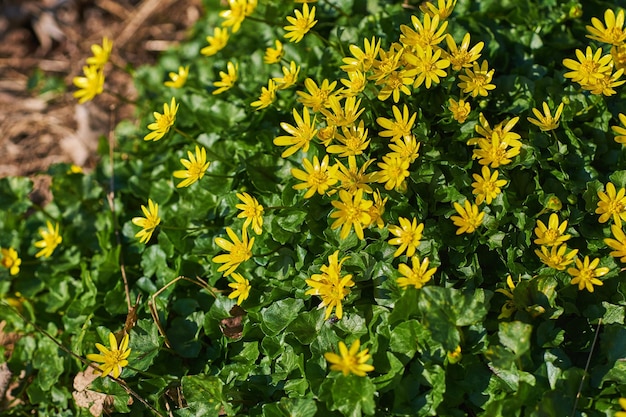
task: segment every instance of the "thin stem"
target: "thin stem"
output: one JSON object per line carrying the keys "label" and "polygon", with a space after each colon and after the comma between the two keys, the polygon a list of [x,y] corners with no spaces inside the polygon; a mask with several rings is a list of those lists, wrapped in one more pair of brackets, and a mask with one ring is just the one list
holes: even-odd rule
{"label": "thin stem", "polygon": [[576,395],[574,405],[572,411],[571,416],[574,417],[576,412],[578,402],[580,398],[583,387],[584,381],[588,371],[590,364],[591,358],[593,354],[598,337],[600,328],[602,323],[602,318],[600,318],[598,323],[592,344],[590,350],[584,370],[584,372],[579,385],[578,391]]}

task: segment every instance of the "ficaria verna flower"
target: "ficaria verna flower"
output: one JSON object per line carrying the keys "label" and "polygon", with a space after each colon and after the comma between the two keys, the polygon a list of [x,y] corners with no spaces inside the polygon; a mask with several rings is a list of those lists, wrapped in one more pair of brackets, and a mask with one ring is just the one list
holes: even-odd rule
{"label": "ficaria verna flower", "polygon": [[295,17],[289,16],[285,19],[291,24],[283,27],[283,29],[288,32],[284,35],[289,41],[297,43],[301,41],[306,33],[308,33],[317,22],[315,19],[315,14],[316,8],[314,5],[309,11],[309,6],[305,3],[303,6],[302,11],[298,10],[294,10]]}
{"label": "ficaria verna flower", "polygon": [[553,130],[557,128],[559,124],[559,120],[565,103],[561,103],[557,108],[554,117],[551,114],[550,109],[547,103],[544,101],[542,105],[543,109],[543,114],[537,109],[533,107],[532,111],[537,118],[537,119],[529,117],[527,119],[529,122],[539,127],[543,131],[548,131]]}
{"label": "ficaria verna flower", "polygon": [[456,202],[453,204],[455,209],[459,216],[452,216],[449,218],[453,221],[454,225],[458,227],[456,234],[459,235],[465,233],[473,233],[477,227],[481,225],[485,214],[483,211],[479,213],[478,206],[469,202],[469,200],[465,200],[464,207]]}
{"label": "ficaria verna flower", "polygon": [[459,79],[462,81],[457,84],[466,94],[471,94],[472,97],[482,96],[484,97],[488,96],[488,90],[492,90],[496,88],[494,84],[491,83],[494,73],[494,69],[488,70],[488,61],[484,60],[480,66],[475,62],[473,62],[473,69],[465,68],[465,75],[459,75]]}
{"label": "ficaria verna flower", "polygon": [[10,275],[18,275],[20,267],[22,261],[19,257],[17,251],[13,248],[0,248],[0,255],[2,255],[2,259],[0,259],[0,265],[1,265],[9,270]]}
{"label": "ficaria verna flower", "polygon": [[572,71],[564,73],[564,77],[573,79],[572,81],[583,85],[588,84],[593,84],[604,77],[604,73],[611,72],[611,64],[612,58],[610,54],[602,56],[602,49],[598,48],[594,53],[590,46],[587,46],[585,53],[578,49],[575,52],[578,61],[569,58],[563,59],[563,65]]}
{"label": "ficaria verna flower", "polygon": [[434,5],[432,1],[427,1],[422,3],[419,7],[421,11],[433,17],[436,15],[442,20],[447,19],[451,14],[458,0],[437,0],[437,6]]}
{"label": "ficaria verna flower", "polygon": [[626,39],[626,32],[623,27],[625,18],[624,10],[619,10],[617,17],[612,9],[606,9],[604,15],[606,26],[596,17],[592,17],[591,22],[593,26],[587,25],[586,28],[589,33],[586,37],[601,42],[617,46],[623,44]]}
{"label": "ficaria verna flower", "polygon": [[378,134],[382,137],[388,137],[392,140],[397,140],[404,136],[410,135],[417,115],[414,111],[411,115],[407,106],[408,105],[404,104],[402,112],[400,110],[397,106],[393,105],[392,110],[394,116],[393,120],[383,117],[378,117],[376,121],[384,130]]}
{"label": "ficaria verna flower", "polygon": [[549,218],[548,225],[547,227],[541,220],[537,220],[537,225],[534,231],[537,237],[534,241],[535,244],[550,247],[555,245],[559,245],[570,239],[571,235],[565,233],[567,227],[568,221],[566,220],[559,224],[559,219],[557,213],[552,213]]}
{"label": "ficaria verna flower", "polygon": [[466,101],[460,98],[458,102],[451,98],[449,100],[449,104],[448,108],[452,113],[453,118],[460,123],[464,123],[471,111],[471,107],[469,102],[464,102]]}
{"label": "ficaria verna flower", "polygon": [[308,189],[303,198],[308,199],[316,193],[323,195],[327,193],[330,187],[338,182],[336,175],[338,169],[338,165],[329,166],[329,156],[325,155],[320,162],[317,156],[313,156],[313,163],[305,157],[302,162],[305,172],[297,168],[292,168],[291,173],[294,177],[302,182],[292,187],[297,190]]}
{"label": "ficaria verna flower", "polygon": [[626,221],[626,189],[622,188],[616,191],[614,184],[609,181],[606,185],[606,194],[603,190],[597,192],[599,199],[595,213],[600,215],[598,221],[601,223],[606,223],[611,217],[616,225],[620,227],[622,220]]}
{"label": "ficaria verna flower", "polygon": [[346,239],[352,227],[360,240],[364,240],[363,227],[371,224],[371,218],[369,214],[369,209],[374,202],[363,199],[363,190],[359,190],[353,195],[344,190],[339,190],[339,197],[340,201],[332,201],[331,204],[338,210],[331,212],[330,217],[336,219],[331,226],[332,230],[341,227],[340,239]]}
{"label": "ficaria verna flower", "polygon": [[340,97],[334,96],[329,97],[328,108],[319,109],[325,117],[327,125],[332,125],[339,127],[349,126],[353,125],[361,114],[366,109],[360,108],[361,99],[356,99],[356,97],[347,97],[343,100],[344,102],[342,106]]}
{"label": "ficaria verna flower", "polygon": [[495,292],[504,294],[507,298],[507,300],[503,306],[502,305],[500,316],[499,314],[498,319],[504,318],[508,318],[518,309],[514,301],[514,296],[513,292],[516,286],[513,282],[511,275],[509,274],[506,281],[508,289],[496,289]]}
{"label": "ficaria verna flower", "polygon": [[590,262],[589,257],[585,256],[582,262],[578,259],[575,260],[576,264],[576,268],[569,267],[566,271],[573,277],[570,284],[574,285],[578,284],[578,289],[581,290],[585,289],[590,292],[594,291],[593,285],[600,286],[604,284],[597,278],[606,275],[609,271],[609,267],[597,267],[601,259],[597,258]]}
{"label": "ficaria verna flower", "polygon": [[293,114],[297,127],[284,122],[280,123],[281,128],[292,136],[279,136],[274,139],[273,143],[278,146],[290,146],[282,152],[281,157],[286,158],[301,149],[305,152],[308,151],[311,141],[317,132],[315,128],[315,117],[311,120],[308,109],[306,107],[303,109],[302,118],[294,107]]}
{"label": "ficaria verna flower", "polygon": [[615,249],[609,254],[614,257],[619,257],[622,263],[626,263],[626,236],[623,231],[621,227],[614,224],[615,225],[611,225],[611,230],[613,238],[605,238],[604,241],[610,248]]}
{"label": "ficaria verna flower", "polygon": [[387,190],[398,189],[402,188],[405,180],[410,174],[408,170],[410,165],[410,160],[402,158],[396,156],[384,155],[383,158],[383,162],[376,163],[380,169],[377,176],[378,177],[377,182],[386,184],[383,186]]}
{"label": "ficaria verna flower", "polygon": [[613,126],[611,126],[611,128],[615,134],[616,134],[614,138],[615,142],[620,143],[623,145],[626,145],[626,115],[621,113],[618,115],[621,125]]}
{"label": "ficaria verna flower", "polygon": [[243,211],[236,216],[239,218],[246,218],[243,227],[244,229],[251,225],[254,232],[258,235],[262,234],[263,218],[264,207],[258,203],[257,199],[245,192],[236,194],[237,198],[242,201],[242,204],[237,204],[235,207]]}
{"label": "ficaria verna flower", "polygon": [[264,59],[265,64],[272,64],[280,62],[284,55],[284,51],[283,44],[279,40],[275,40],[275,44],[276,48],[268,47],[265,52]]}
{"label": "ficaria verna flower", "polygon": [[567,249],[567,244],[553,245],[550,249],[546,246],[541,246],[540,250],[536,249],[535,252],[541,261],[549,267],[560,271],[565,269],[567,265],[571,264],[578,252],[578,249],[574,249],[566,253]]}
{"label": "ficaria verna flower", "polygon": [[423,83],[428,90],[434,84],[439,84],[441,78],[445,77],[448,74],[443,70],[449,67],[450,61],[442,57],[442,49],[434,50],[430,45],[423,48],[416,44],[413,53],[405,53],[404,57],[408,63],[412,65],[412,68],[406,71],[405,76],[412,77],[416,76],[413,85],[414,88],[419,88]]}
{"label": "ficaria verna flower", "polygon": [[39,233],[43,239],[34,243],[35,247],[42,249],[35,254],[36,258],[42,257],[46,258],[50,257],[57,246],[62,242],[62,238],[59,232],[59,224],[56,222],[54,228],[50,221],[47,221],[47,229],[39,229]]}
{"label": "ficaria verna flower", "polygon": [[453,70],[458,71],[465,67],[466,68],[472,67],[474,62],[481,56],[481,52],[484,46],[484,42],[479,42],[470,49],[469,47],[470,39],[470,34],[466,33],[463,38],[461,44],[458,48],[453,37],[449,34],[446,35],[446,41],[449,51],[446,58],[450,61]]}
{"label": "ficaria verna flower", "polygon": [[135,237],[139,238],[141,243],[147,243],[150,239],[154,231],[159,224],[161,220],[158,215],[158,204],[155,204],[150,198],[148,201],[148,207],[142,205],[141,209],[145,217],[135,217],[132,219],[132,223],[142,228],[143,229],[136,233]]}
{"label": "ficaria verna flower", "polygon": [[96,96],[103,92],[104,78],[105,80],[104,74],[101,67],[93,65],[91,66],[84,66],[83,69],[84,77],[73,77],[73,84],[80,89],[73,93],[73,96],[76,97],[81,104],[91,100]]}
{"label": "ficaria verna flower", "polygon": [[319,87],[312,78],[307,78],[304,83],[307,92],[298,91],[296,92],[299,97],[297,101],[309,108],[314,112],[319,112],[321,108],[328,107],[329,96],[336,95],[342,90],[334,91],[337,84],[337,81],[330,82],[326,79],[324,79]]}
{"label": "ficaria verna flower", "polygon": [[153,114],[155,121],[147,126],[152,132],[148,133],[144,138],[145,142],[151,140],[156,141],[160,140],[170,129],[173,126],[176,119],[176,114],[179,106],[173,96],[170,105],[164,102],[164,113],[162,114],[155,112]]}
{"label": "ficaria verna flower", "polygon": [[418,224],[416,217],[411,220],[399,216],[398,220],[400,225],[389,225],[388,228],[389,232],[394,236],[389,240],[389,244],[399,246],[394,254],[394,258],[399,256],[406,251],[407,257],[412,257],[420,243],[420,241],[424,227],[423,223]]}
{"label": "ficaria verna flower", "polygon": [[341,83],[347,88],[343,89],[343,93],[346,97],[350,97],[355,96],[361,93],[365,88],[367,84],[367,79],[364,73],[360,71],[357,70],[348,72],[349,79],[340,79]]}
{"label": "ficaria verna flower", "polygon": [[439,14],[432,17],[428,14],[424,14],[422,23],[417,16],[414,15],[410,17],[415,30],[406,25],[401,25],[400,28],[402,35],[400,35],[400,42],[406,46],[418,46],[425,49],[427,46],[434,47],[440,43],[445,38],[448,22],[440,19]]}
{"label": "ficaria verna flower", "polygon": [[186,168],[183,170],[178,170],[173,173],[174,177],[184,179],[177,186],[177,188],[186,187],[200,180],[204,175],[210,164],[207,160],[206,148],[196,145],[195,150],[195,155],[190,151],[188,151],[188,159],[180,159],[181,164]]}
{"label": "ficaria verna flower", "polygon": [[219,94],[232,88],[237,80],[238,74],[238,64],[233,64],[230,60],[227,64],[227,72],[221,71],[219,73],[220,77],[220,81],[216,81],[212,84],[218,88],[212,92],[213,96]]}
{"label": "ficaria verna flower", "polygon": [[236,282],[228,283],[229,287],[233,288],[233,291],[229,294],[228,298],[232,299],[237,298],[237,305],[241,306],[242,302],[248,298],[251,287],[249,281],[241,275],[235,272],[233,272],[230,276]]}
{"label": "ficaria verna flower", "polygon": [[87,58],[86,63],[91,66],[94,66],[99,68],[103,68],[108,61],[112,50],[113,43],[105,36],[102,41],[102,46],[95,44],[91,45],[92,57]]}
{"label": "ficaria verna flower", "polygon": [[277,85],[276,89],[282,90],[290,87],[294,85],[297,81],[300,70],[300,67],[294,62],[296,61],[291,61],[289,67],[285,66],[282,66],[283,77],[277,77],[273,78]]}
{"label": "ficaria verna flower", "polygon": [[342,157],[353,157],[357,155],[361,155],[368,147],[371,140],[368,137],[368,129],[366,129],[363,121],[361,120],[358,125],[346,126],[342,126],[341,129],[342,134],[336,133],[335,138],[338,143],[329,145],[326,149],[328,153],[338,154]]}
{"label": "ficaria verna flower", "polygon": [[382,198],[379,190],[376,190],[372,195],[374,200],[374,204],[370,208],[368,212],[370,214],[371,220],[370,224],[368,226],[376,225],[380,229],[384,228],[385,224],[384,220],[382,217],[385,212],[385,205],[388,201],[388,197]]}
{"label": "ficaria verna flower", "polygon": [[471,184],[473,188],[472,193],[476,195],[476,204],[479,205],[484,201],[489,205],[501,192],[501,188],[507,184],[507,181],[503,179],[498,179],[499,172],[496,169],[492,174],[487,166],[482,166],[481,172],[482,176],[478,174],[473,174],[474,182]]}
{"label": "ficaria verna flower", "polygon": [[110,375],[114,378],[119,378],[123,368],[129,364],[127,358],[129,357],[131,350],[128,346],[129,342],[129,335],[125,333],[118,347],[117,339],[113,333],[109,333],[109,341],[110,349],[99,343],[94,344],[100,352],[99,354],[88,354],[87,357],[88,360],[100,363],[98,367],[102,377]]}
{"label": "ficaria verna flower", "polygon": [[256,110],[260,110],[269,106],[275,101],[276,97],[276,91],[277,89],[275,81],[273,79],[269,79],[267,87],[262,87],[261,96],[260,94],[259,99],[251,103],[251,106],[256,107]]}
{"label": "ficaria verna flower", "polygon": [[232,32],[236,34],[240,28],[241,23],[245,20],[245,17],[251,15],[257,6],[258,0],[228,0],[229,8],[228,10],[221,11],[219,14],[224,20],[221,25],[223,27],[232,27]]}
{"label": "ficaria verna flower", "polygon": [[229,253],[216,256],[212,258],[212,262],[224,264],[218,268],[218,272],[224,272],[223,276],[227,276],[234,272],[239,265],[252,257],[252,251],[251,251],[255,238],[253,237],[248,239],[247,229],[243,227],[241,241],[239,238],[230,227],[226,227],[226,231],[231,240],[231,242],[221,237],[216,237],[215,242],[218,246]]}
{"label": "ficaria verna flower", "polygon": [[341,182],[341,188],[353,194],[360,189],[367,193],[372,193],[373,191],[369,184],[374,181],[375,173],[366,173],[368,168],[376,159],[369,159],[366,161],[359,167],[354,156],[348,156],[348,167],[347,167],[337,159],[335,166],[339,168],[339,170],[334,171],[333,176]]}
{"label": "ficaria verna flower", "polygon": [[350,274],[341,276],[341,268],[344,261],[349,258],[345,257],[340,260],[338,258],[339,251],[338,250],[328,257],[328,265],[323,265],[321,269],[322,274],[313,274],[306,282],[311,288],[304,293],[307,295],[314,295],[319,296],[322,300],[317,308],[325,308],[325,320],[329,319],[334,308],[337,319],[343,318],[343,310],[342,301],[350,292],[349,288],[355,285]]}
{"label": "ficaria verna flower", "polygon": [[411,134],[403,136],[402,140],[398,139],[393,141],[389,144],[390,152],[386,155],[392,158],[399,158],[407,161],[410,163],[412,163],[417,159],[419,155],[420,142],[417,141],[415,135]]}
{"label": "ficaria verna flower", "polygon": [[432,275],[436,272],[437,268],[435,267],[428,269],[429,261],[428,257],[424,258],[421,262],[419,256],[412,256],[411,259],[412,268],[402,262],[397,269],[404,277],[397,278],[396,281],[400,288],[405,289],[411,286],[417,289],[421,288],[431,279]]}
{"label": "ficaria verna flower", "polygon": [[323,355],[331,365],[329,369],[342,372],[344,376],[348,376],[351,373],[357,376],[365,376],[367,372],[370,372],[374,370],[374,366],[366,363],[370,358],[372,356],[368,354],[368,349],[359,352],[360,344],[360,340],[355,340],[348,350],[344,342],[340,341],[338,345],[339,351],[339,355],[333,352],[328,352]]}
{"label": "ficaria verna flower", "polygon": [[214,30],[213,36],[207,36],[206,39],[209,44],[200,50],[200,54],[207,56],[212,56],[216,54],[227,45],[229,38],[229,33],[227,29],[216,27]]}
{"label": "ficaria verna flower", "polygon": [[183,87],[187,80],[189,73],[189,66],[179,66],[178,72],[169,72],[170,80],[164,82],[164,86],[174,88],[179,88]]}
{"label": "ficaria verna flower", "polygon": [[378,55],[381,43],[381,39],[376,40],[374,36],[370,42],[366,37],[364,40],[364,47],[365,51],[361,50],[358,46],[353,44],[348,47],[353,57],[346,57],[341,60],[346,64],[340,67],[342,70],[349,73],[358,71],[361,72],[365,72],[369,71]]}

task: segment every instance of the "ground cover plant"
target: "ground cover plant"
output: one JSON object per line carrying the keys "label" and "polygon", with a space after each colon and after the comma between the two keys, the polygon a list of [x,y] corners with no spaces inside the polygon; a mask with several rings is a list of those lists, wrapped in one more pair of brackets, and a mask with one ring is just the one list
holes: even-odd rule
{"label": "ground cover plant", "polygon": [[132,71],[139,91],[138,121],[123,121],[100,143],[101,163],[91,173],[70,165],[51,167],[53,202],[41,208],[30,201],[31,181],[25,178],[0,179],[1,281],[3,331],[12,341],[3,345],[5,385],[4,414],[87,415],[116,414],[176,416],[230,415],[255,416],[618,416],[626,414],[626,348],[624,263],[626,259],[626,168],[623,147],[626,140],[624,4],[612,2],[482,1],[391,2],[338,0],[311,2],[232,0],[224,4],[206,0],[206,12],[181,45],[164,53],[156,67],[116,68],[107,59],[115,44],[103,38],[74,80],[76,100],[85,102],[109,93],[105,79],[111,71]]}

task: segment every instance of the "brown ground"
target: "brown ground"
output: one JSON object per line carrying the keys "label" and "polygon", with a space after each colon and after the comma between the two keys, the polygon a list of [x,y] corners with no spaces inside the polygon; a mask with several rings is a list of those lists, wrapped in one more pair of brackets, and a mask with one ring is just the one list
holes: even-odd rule
{"label": "brown ground", "polygon": [[[188,30],[202,13],[200,0],[0,0],[0,177],[15,175],[32,175],[45,170],[51,163],[66,162],[89,168],[96,162],[96,149],[99,136],[108,135],[109,127],[123,118],[132,118],[133,110],[130,106],[117,106],[118,100],[103,93],[93,101],[80,106],[71,94],[75,89],[72,83],[73,77],[82,75],[82,66],[91,54],[90,45],[100,44],[104,35],[113,40],[111,61],[106,70],[105,90],[116,91],[132,99],[135,94],[131,77],[119,68],[154,63],[160,51],[185,38]],[[66,86],[65,91],[55,90],[44,92],[46,79],[55,79]],[[33,89],[28,87],[34,82],[37,72],[43,75]]]}

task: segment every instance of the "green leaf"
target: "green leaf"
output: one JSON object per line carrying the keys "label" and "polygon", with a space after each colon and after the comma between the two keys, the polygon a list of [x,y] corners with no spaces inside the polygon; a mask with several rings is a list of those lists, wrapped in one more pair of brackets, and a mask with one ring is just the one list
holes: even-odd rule
{"label": "green leaf", "polygon": [[318,411],[317,406],[314,400],[305,398],[282,398],[278,403],[266,403],[263,407],[263,417],[290,417],[294,416],[303,417],[314,417]]}
{"label": "green leaf", "polygon": [[129,337],[129,346],[131,349],[131,354],[128,359],[131,366],[140,371],[145,371],[151,366],[154,360],[158,355],[163,339],[158,333],[158,329],[153,320],[143,319],[138,321],[131,331]]}
{"label": "green leaf", "polygon": [[371,380],[367,377],[360,377],[350,374],[348,376],[340,375],[329,381],[324,381],[323,398],[330,410],[339,410],[344,416],[355,417],[359,417],[363,414],[370,415],[374,415],[375,411],[375,405],[374,398],[376,391],[375,387]]}
{"label": "green leaf", "polygon": [[261,327],[264,333],[268,336],[274,336],[278,334],[297,318],[300,311],[304,306],[303,300],[299,299],[286,299],[274,302],[271,306],[263,309],[261,311],[262,318]]}
{"label": "green leaf", "polygon": [[201,374],[202,375],[184,376],[181,382],[184,397],[190,409],[194,412],[196,416],[219,416],[221,407],[224,407],[226,411],[231,409],[223,392],[223,383],[218,377]]}
{"label": "green leaf", "polygon": [[530,348],[530,339],[532,332],[532,326],[528,324],[517,321],[513,321],[511,322],[501,322],[499,325],[499,329],[498,334],[500,342],[505,346],[513,351],[516,355],[518,357],[527,352]]}

